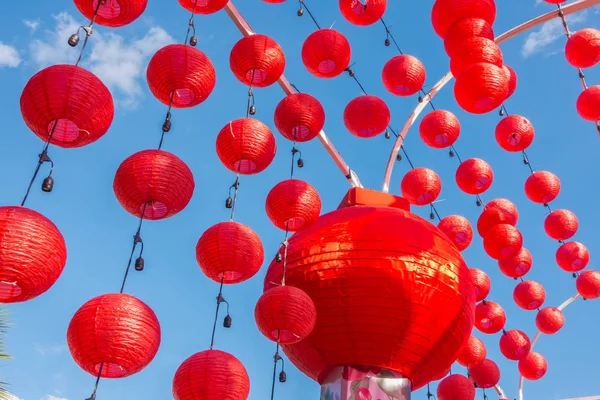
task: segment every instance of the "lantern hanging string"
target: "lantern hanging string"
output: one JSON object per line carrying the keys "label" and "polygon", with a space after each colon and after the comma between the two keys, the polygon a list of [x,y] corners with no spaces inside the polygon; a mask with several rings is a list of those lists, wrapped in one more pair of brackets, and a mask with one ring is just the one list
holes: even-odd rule
{"label": "lantern hanging string", "polygon": [[190,34],[193,30],[192,39],[195,42],[194,38],[196,37],[195,20],[195,14],[194,12],[197,6],[198,0],[195,0],[194,3],[188,25],[188,27],[184,44],[188,44],[188,43],[190,39]]}
{"label": "lantern hanging string", "polygon": [[279,379],[280,383],[285,383],[287,379],[285,371],[285,363],[283,359],[280,354],[280,337],[282,331],[278,330],[278,335],[276,343],[276,351],[273,357],[274,362],[272,382],[271,395],[271,400],[274,400],[276,379],[277,375],[277,366],[279,361],[281,361],[282,365],[281,371],[279,375]]}
{"label": "lantern hanging string", "polygon": [[94,388],[92,393],[90,397],[87,399],[85,400],[94,400],[96,399],[96,395],[100,381],[102,373],[102,371],[104,367],[104,363],[101,363],[98,374],[97,375]]}
{"label": "lantern hanging string", "polygon": [[51,168],[49,176],[51,176],[54,166],[53,162],[48,155],[47,151],[58,124],[58,119],[55,119],[53,126],[49,135],[43,147],[42,152],[38,156],[38,162],[25,194],[21,203],[21,206],[24,206],[26,202],[33,184],[40,170],[42,165],[46,162],[51,162]]}
{"label": "lantern hanging string", "polygon": [[100,8],[105,2],[99,0],[91,20],[88,26],[82,26],[77,30],[83,29],[85,33],[84,43],[82,44],[78,58],[74,66],[79,66],[82,59],[83,54],[88,43],[90,37],[93,33],[93,27]]}
{"label": "lantern hanging string", "polygon": [[120,293],[123,293],[129,273],[131,266],[134,254],[138,244],[142,245],[139,257],[141,259],[143,252],[144,247],[142,239],[140,234],[141,232],[142,225],[148,204],[148,202],[143,206],[139,222],[138,227],[133,239],[133,244],[128,263],[121,286]]}
{"label": "lantern hanging string", "polygon": [[224,325],[227,327],[227,322],[230,317],[229,314],[229,304],[223,296],[223,291],[225,275],[222,273],[219,292],[216,299],[216,306],[214,322],[212,331],[210,347],[210,350],[212,350],[214,346],[216,331],[216,329],[219,313],[221,303],[226,303],[227,307],[227,314]]}

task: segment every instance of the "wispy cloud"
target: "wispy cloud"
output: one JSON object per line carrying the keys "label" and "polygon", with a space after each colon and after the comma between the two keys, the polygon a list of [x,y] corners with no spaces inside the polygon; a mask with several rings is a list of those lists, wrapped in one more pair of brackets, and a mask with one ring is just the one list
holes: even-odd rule
{"label": "wispy cloud", "polygon": [[0,42],[0,68],[4,67],[15,68],[19,66],[22,60],[20,55],[17,49],[13,47]]}
{"label": "wispy cloud", "polygon": [[66,344],[62,344],[49,346],[44,346],[38,343],[35,343],[34,346],[35,351],[39,354],[43,356],[54,356],[62,354],[67,351],[67,346]]}
{"label": "wispy cloud", "polygon": [[25,19],[26,20],[23,20],[24,25],[28,28],[32,34],[36,32],[39,27],[41,22],[40,19],[33,20],[29,20]]}
{"label": "wispy cloud", "polygon": [[47,395],[43,397],[39,400],[68,400],[65,398],[61,398],[51,395]]}
{"label": "wispy cloud", "polygon": [[[525,40],[521,50],[522,56],[526,58],[534,54],[539,53],[549,48],[555,41],[564,36],[564,29],[560,19],[554,19],[544,24],[543,24],[539,30],[530,33]],[[581,13],[570,16],[568,23],[572,26],[585,21],[587,17],[587,12],[581,12]]]}

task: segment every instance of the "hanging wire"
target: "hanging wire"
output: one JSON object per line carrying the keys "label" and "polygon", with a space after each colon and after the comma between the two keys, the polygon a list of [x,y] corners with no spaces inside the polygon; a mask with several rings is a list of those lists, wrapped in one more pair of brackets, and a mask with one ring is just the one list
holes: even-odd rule
{"label": "hanging wire", "polygon": [[197,4],[199,0],[195,0],[194,3],[188,25],[188,27],[184,44],[188,44],[188,43],[190,39],[190,33],[193,31],[192,39],[194,42],[189,44],[195,47],[195,43],[194,38],[196,37],[196,32],[194,18],[195,20],[195,11]]}
{"label": "hanging wire", "polygon": [[92,393],[90,397],[87,399],[85,400],[94,400],[96,399],[96,395],[100,381],[102,373],[104,367],[104,363],[101,363],[98,374],[97,375],[94,388]]}
{"label": "hanging wire", "polygon": [[[231,208],[230,222],[234,221],[235,211],[235,207],[237,203],[238,194],[240,183],[240,173],[241,163],[239,167],[238,165],[238,171],[236,175],[236,179],[234,183],[230,186],[229,191],[229,196],[226,202],[226,207]],[[234,190],[233,198],[232,199],[231,192],[232,188]]]}
{"label": "hanging wire", "polygon": [[141,244],[141,248],[140,257],[142,256],[143,250],[143,242],[140,235],[141,231],[142,225],[148,204],[149,203],[145,203],[142,210],[137,230],[134,236],[132,248],[128,263],[121,286],[120,293],[124,292],[125,285],[128,277],[132,262],[134,254],[138,244]]}
{"label": "hanging wire", "polygon": [[24,206],[26,202],[33,184],[40,170],[42,165],[46,162],[51,162],[51,172],[54,166],[52,161],[49,157],[47,153],[49,146],[58,124],[58,118],[54,122],[52,129],[43,147],[42,152],[38,155],[39,159],[25,194],[21,203],[21,206]]}
{"label": "hanging wire", "polygon": [[222,294],[223,293],[224,281],[224,274],[222,274],[221,279],[220,287],[218,295],[216,299],[217,305],[216,303],[216,308],[214,321],[211,338],[210,349],[211,350],[213,349],[214,345],[216,330],[217,323],[218,319],[220,306],[223,302],[227,303],[229,309],[229,305],[224,298]]}
{"label": "hanging wire", "polygon": [[84,43],[82,44],[78,58],[74,66],[79,66],[82,59],[83,54],[88,43],[90,37],[93,33],[93,27],[97,16],[99,11],[99,9],[104,2],[99,0],[91,20],[88,26],[82,26],[77,30],[83,29],[85,33]]}
{"label": "hanging wire", "polygon": [[320,25],[311,11],[304,1],[305,0],[299,0],[299,5],[298,16],[302,16],[303,14],[303,9],[307,9],[306,10],[314,23],[316,25],[318,29],[322,29]]}
{"label": "hanging wire", "polygon": [[162,131],[158,148],[158,150],[161,150],[163,144],[164,136],[165,138],[165,133],[170,132],[170,131],[172,127],[171,117],[172,117],[171,111],[172,109],[175,92],[176,91],[171,91],[170,101],[165,118],[165,119],[162,126]]}

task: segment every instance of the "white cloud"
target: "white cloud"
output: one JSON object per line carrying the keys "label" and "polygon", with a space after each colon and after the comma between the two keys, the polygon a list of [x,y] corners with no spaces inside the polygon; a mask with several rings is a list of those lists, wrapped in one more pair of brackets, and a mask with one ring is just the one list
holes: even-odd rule
{"label": "white cloud", "polygon": [[51,395],[47,395],[43,397],[39,400],[68,400],[65,398],[61,398]]}
{"label": "white cloud", "polygon": [[59,355],[67,351],[67,346],[64,344],[49,346],[44,346],[38,343],[35,343],[34,346],[35,351],[39,354],[43,356],[50,356]]}
{"label": "white cloud", "polygon": [[[561,19],[556,18],[542,25],[540,29],[528,35],[522,47],[521,52],[522,56],[526,58],[547,48],[557,40],[565,35],[565,34]],[[587,14],[585,11],[580,13],[571,15],[568,19],[568,22],[570,26],[580,23],[586,20]]]}
{"label": "white cloud", "polygon": [[8,394],[7,400],[22,400],[16,396],[12,394]]}
{"label": "white cloud", "polygon": [[14,68],[19,66],[22,60],[20,55],[16,48],[12,47],[13,46],[6,45],[0,42],[0,68],[5,67]]}
{"label": "white cloud", "polygon": [[41,23],[40,19],[33,20],[29,20],[25,19],[23,22],[26,27],[29,28],[32,34],[36,32]]}

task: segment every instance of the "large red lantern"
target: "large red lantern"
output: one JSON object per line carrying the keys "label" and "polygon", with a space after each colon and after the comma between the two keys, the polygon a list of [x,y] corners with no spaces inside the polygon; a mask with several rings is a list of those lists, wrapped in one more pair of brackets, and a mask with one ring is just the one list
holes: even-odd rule
{"label": "large red lantern", "polygon": [[517,330],[509,330],[502,335],[499,342],[500,350],[504,356],[510,360],[521,360],[530,352],[531,346],[530,340],[524,332]]}
{"label": "large red lantern", "polygon": [[146,9],[148,0],[101,0],[74,0],[74,4],[85,17],[92,20],[97,8],[98,12],[93,22],[99,25],[111,27],[120,27],[129,24],[139,18]]}
{"label": "large red lantern", "polygon": [[267,36],[259,34],[255,34],[240,39],[233,47],[230,54],[230,67],[232,72],[239,81],[246,85],[254,87],[266,87],[271,85],[277,81],[282,75],[285,68],[286,60],[283,51],[276,41]]}
{"label": "large red lantern", "polygon": [[456,246],[461,252],[470,246],[473,238],[473,231],[470,222],[465,217],[458,215],[451,215],[444,218],[439,222],[438,227]]}
{"label": "large red lantern", "polygon": [[528,198],[535,203],[546,204],[554,200],[560,192],[561,186],[559,178],[555,175],[546,171],[539,171],[533,173],[527,180],[525,184],[525,192]]}
{"label": "large red lantern", "polygon": [[559,309],[551,307],[547,307],[540,310],[536,316],[536,325],[539,331],[545,334],[554,334],[558,332],[564,326],[565,320],[564,315]]}
{"label": "large red lantern", "polygon": [[410,96],[420,91],[425,83],[426,77],[426,71],[421,61],[414,56],[403,54],[394,57],[387,62],[384,67],[382,73],[382,77],[384,85],[389,92],[398,96]]}
{"label": "large red lantern", "polygon": [[580,95],[577,100],[576,106],[579,114],[582,118],[586,120],[595,122],[600,120],[600,85],[595,85],[597,86],[592,86],[584,90]]}
{"label": "large red lantern", "polygon": [[283,230],[294,232],[308,227],[316,221],[321,211],[321,201],[318,193],[314,187],[304,181],[295,179],[291,179],[278,183],[269,193],[266,200],[266,209],[267,215],[274,225]]}
{"label": "large red lantern", "polygon": [[467,18],[479,18],[485,20],[488,24],[493,25],[496,17],[496,8],[494,0],[437,0],[433,6],[431,17],[433,26],[435,31],[440,37],[444,38],[450,27],[457,21]]}
{"label": "large red lantern", "polygon": [[523,247],[514,255],[508,258],[504,259],[498,261],[498,265],[501,272],[505,275],[511,278],[520,278],[524,276],[531,270],[533,262],[531,254],[527,249]]}
{"label": "large red lantern", "polygon": [[468,368],[474,367],[482,362],[486,359],[487,351],[485,344],[478,338],[474,336],[471,336],[459,354],[456,361],[461,365]]}
{"label": "large red lantern", "polygon": [[0,303],[15,303],[30,300],[46,292],[57,280],[61,274],[66,263],[67,252],[64,239],[57,227],[48,219],[35,211],[23,207],[5,206],[0,208]]}
{"label": "large red lantern", "polygon": [[600,272],[593,270],[586,270],[579,275],[576,281],[576,287],[578,292],[583,298],[588,299],[595,299],[600,297]]}
{"label": "large red lantern", "polygon": [[547,235],[553,239],[561,241],[566,240],[574,236],[579,227],[578,220],[575,214],[568,210],[560,209],[552,212],[545,218],[544,227]]}
{"label": "large red lantern", "polygon": [[479,235],[483,237],[488,230],[494,226],[500,224],[509,224],[515,226],[518,221],[518,211],[515,205],[510,201],[506,199],[494,199],[486,204],[483,211],[478,220],[477,227]]}
{"label": "large red lantern", "polygon": [[476,301],[479,302],[485,300],[489,294],[491,289],[491,281],[488,275],[483,271],[479,269],[474,268],[470,268],[470,272],[473,282],[475,289],[476,297]]}
{"label": "large red lantern", "polygon": [[452,24],[448,30],[444,38],[444,46],[447,54],[452,57],[455,52],[460,49],[464,42],[466,40],[473,37],[482,37],[490,40],[494,40],[494,32],[492,27],[486,20],[479,18],[463,18]]}
{"label": "large red lantern", "polygon": [[178,0],[181,6],[191,12],[193,11],[196,14],[201,14],[206,15],[214,13],[224,8],[230,0]]}
{"label": "large red lantern", "polygon": [[380,20],[385,13],[387,5],[387,0],[339,0],[340,11],[346,20],[355,25],[364,26],[370,25]]}
{"label": "large red lantern", "polygon": [[144,303],[138,299],[128,294],[106,294],[95,298],[84,304],[74,315],[69,325],[67,333],[67,343],[74,360],[81,368],[92,375],[107,378],[122,378],[135,374],[143,369],[152,361],[158,350],[161,339],[161,334],[159,322],[153,311]]}
{"label": "large red lantern", "polygon": [[497,108],[505,101],[508,96],[509,81],[503,69],[494,64],[484,63],[476,63],[464,70],[456,80],[454,88],[455,97],[459,106],[468,112],[475,114],[483,114],[491,111]]}
{"label": "large red lantern", "polygon": [[356,98],[349,102],[344,111],[344,123],[349,132],[354,135],[361,138],[370,138],[378,135],[387,130],[391,118],[389,109],[385,102],[378,97],[370,95],[364,95]]}
{"label": "large red lantern", "polygon": [[462,42],[461,46],[456,49],[453,54],[450,63],[450,70],[455,77],[459,77],[467,68],[476,63],[489,63],[501,67],[503,66],[503,57],[502,52],[496,43],[492,40],[482,37],[471,37]]}
{"label": "large red lantern", "polygon": [[462,191],[469,194],[478,195],[488,190],[493,181],[494,175],[491,167],[485,160],[475,158],[465,160],[461,163],[456,172],[456,180],[457,184]]}
{"label": "large red lantern", "polygon": [[325,113],[323,107],[317,99],[310,95],[302,93],[295,93],[287,96],[280,102],[276,108],[274,115],[274,119],[275,125],[280,133],[288,140],[299,142],[307,142],[318,136],[324,126],[325,120]]}
{"label": "large red lantern", "polygon": [[266,169],[274,159],[276,151],[276,143],[275,138],[269,128],[264,124],[258,120],[250,118],[244,118],[230,121],[218,134],[216,143],[217,155],[225,167],[234,172],[246,175],[250,175],[259,173]]}
{"label": "large red lantern", "polygon": [[577,272],[585,269],[589,262],[590,258],[589,252],[586,246],[578,242],[568,242],[561,245],[556,252],[556,259],[558,266],[567,272]]}
{"label": "large red lantern", "polygon": [[347,69],[350,63],[352,53],[350,44],[344,35],[337,31],[332,29],[320,29],[310,35],[305,41],[302,48],[302,60],[308,71],[315,76],[321,78],[332,78],[338,76]]}
{"label": "large red lantern", "polygon": [[509,152],[519,152],[528,148],[533,141],[535,135],[535,131],[533,126],[528,119],[519,115],[511,115],[502,119],[498,124],[495,131],[495,138],[500,147]]}
{"label": "large red lantern", "polygon": [[264,262],[264,252],[262,243],[258,235],[248,226],[232,221],[218,223],[211,227],[202,234],[196,246],[196,259],[201,269],[205,275],[216,282],[227,284],[234,284],[248,280],[258,272]]}
{"label": "large red lantern", "polygon": [[498,384],[500,380],[500,371],[496,363],[491,360],[487,359],[480,364],[472,368],[469,368],[469,373],[471,381],[476,384],[478,388],[484,389],[488,389],[492,388]]}
{"label": "large red lantern", "polygon": [[520,360],[518,364],[518,368],[520,373],[525,379],[532,380],[538,380],[542,378],[546,373],[548,367],[546,359],[539,353],[534,352],[530,352],[526,357]]}
{"label": "large red lantern", "polygon": [[459,137],[461,128],[458,118],[451,112],[444,110],[434,110],[424,117],[420,125],[420,135],[425,144],[434,148],[445,148],[454,144]]}
{"label": "large red lantern", "polygon": [[151,91],[156,98],[164,104],[171,105],[176,108],[193,107],[205,101],[212,92],[216,83],[216,74],[213,65],[208,57],[198,49],[187,45],[179,44],[173,44],[162,48],[151,58],[147,71],[147,80]]}
{"label": "large red lantern", "polygon": [[476,390],[473,384],[469,379],[462,375],[452,374],[440,382],[437,388],[437,400],[475,400]]}
{"label": "large red lantern", "polygon": [[600,62],[600,30],[592,28],[588,28],[577,31],[570,36],[566,44],[565,53],[567,60],[570,64],[578,68],[589,68]]}
{"label": "large red lantern", "polygon": [[115,175],[113,187],[116,196],[119,202],[126,211],[138,217],[151,220],[158,220],[170,217],[178,213],[184,209],[192,198],[195,186],[194,180],[191,170],[183,161],[173,154],[162,150],[145,150],[134,154],[126,159],[119,167]]}
{"label": "large red lantern", "polygon": [[249,397],[250,383],[246,369],[238,359],[227,353],[217,350],[207,350],[193,355],[184,361],[175,373],[172,391],[175,400],[245,400]]}
{"label": "large red lantern", "polygon": [[477,329],[483,333],[490,334],[494,334],[502,330],[506,323],[506,316],[502,307],[497,303],[489,301],[484,301],[484,302],[477,304],[475,312],[475,320],[474,324]]}
{"label": "large red lantern", "polygon": [[112,96],[107,87],[92,73],[82,68],[71,65],[55,65],[42,70],[32,77],[26,85],[22,93],[20,101],[21,113],[26,124],[40,139],[47,141],[51,137],[50,143],[65,148],[81,147],[96,141],[107,132],[113,120],[114,112],[114,106]]}
{"label": "large red lantern", "polygon": [[540,308],[545,301],[546,295],[544,287],[536,281],[527,280],[519,283],[515,288],[513,292],[513,298],[516,304],[521,308],[525,310],[534,310]]}
{"label": "large red lantern", "polygon": [[487,231],[484,237],[484,248],[487,254],[492,258],[496,260],[501,260],[509,258],[517,254],[521,250],[523,243],[523,239],[521,234],[514,226],[507,224],[500,224],[493,227]]}
{"label": "large red lantern", "polygon": [[412,204],[415,205],[424,205],[429,204],[435,201],[441,192],[441,181],[438,175],[433,170],[425,168],[413,168],[402,178],[401,187],[402,196]]}

